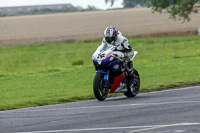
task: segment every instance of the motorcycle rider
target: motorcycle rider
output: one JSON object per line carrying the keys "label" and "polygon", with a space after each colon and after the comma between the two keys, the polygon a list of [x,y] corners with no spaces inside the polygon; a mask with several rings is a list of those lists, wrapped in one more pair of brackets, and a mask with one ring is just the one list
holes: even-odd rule
{"label": "motorcycle rider", "polygon": [[120,31],[115,29],[116,28],[112,26],[108,26],[105,30],[104,33],[104,37],[102,41],[102,44],[107,44],[109,46],[116,46],[116,51],[119,51],[123,53],[125,58],[126,58],[125,61],[125,67],[127,71],[129,76],[130,76],[131,73],[133,69],[133,64],[131,60],[130,60],[133,55],[134,55],[134,51],[129,43],[127,38],[123,36],[121,32]]}

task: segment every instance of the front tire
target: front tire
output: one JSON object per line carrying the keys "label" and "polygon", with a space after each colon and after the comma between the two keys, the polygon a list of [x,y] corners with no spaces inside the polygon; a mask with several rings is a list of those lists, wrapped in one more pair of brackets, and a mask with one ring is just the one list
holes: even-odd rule
{"label": "front tire", "polygon": [[138,71],[135,69],[133,69],[132,75],[134,76],[130,76],[129,79],[128,83],[127,92],[124,93],[125,96],[130,97],[134,97],[138,94],[140,87],[140,79]]}
{"label": "front tire", "polygon": [[105,87],[104,78],[104,74],[100,73],[96,73],[95,78],[94,76],[93,87],[93,91],[95,96],[97,100],[102,101],[106,99],[108,94],[108,89],[109,88]]}

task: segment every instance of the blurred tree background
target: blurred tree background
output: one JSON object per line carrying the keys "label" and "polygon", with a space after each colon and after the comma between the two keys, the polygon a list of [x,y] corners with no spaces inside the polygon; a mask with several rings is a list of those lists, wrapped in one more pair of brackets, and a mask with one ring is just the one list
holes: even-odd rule
{"label": "blurred tree background", "polygon": [[64,12],[62,13],[69,12],[77,12],[92,11],[97,11],[101,9],[99,9],[94,6],[92,6],[88,5],[88,7],[84,9],[80,6],[75,7],[73,6],[65,6],[61,9],[44,8],[39,9],[39,8],[32,9],[32,10],[27,12],[23,11],[18,12],[14,13],[1,13],[0,11],[0,17],[13,16],[29,15],[44,14],[55,13]]}
{"label": "blurred tree background", "polygon": [[[193,13],[198,13],[198,12],[200,8],[200,0],[123,0],[122,4],[124,8],[146,7],[148,7],[152,8],[152,11],[155,12],[164,13],[168,13],[170,14],[170,18],[176,20],[176,19],[185,21],[189,21],[190,19],[189,15],[190,16]],[[0,12],[0,17],[11,16],[12,16],[39,14],[55,13],[60,12],[71,12],[90,11],[95,11],[100,10],[93,6],[89,6],[85,9],[84,9],[81,7],[76,7],[72,6],[70,7],[64,7],[61,9],[57,10],[48,8],[38,9],[34,9],[28,12],[24,12],[22,11],[14,13],[8,14],[10,13],[6,13]],[[106,5],[107,4],[110,4],[112,7],[117,0],[105,0]]]}
{"label": "blurred tree background", "polygon": [[200,0],[143,0],[146,4],[147,2],[148,7],[152,7],[153,11],[156,11],[162,13],[168,13],[170,14],[170,18],[175,20],[177,19],[181,20],[181,19],[189,21],[190,20],[189,15],[193,13],[198,13],[198,11],[200,8]]}
{"label": "blurred tree background", "polygon": [[[140,6],[144,7],[142,6],[146,6],[146,4],[142,1],[144,0],[123,0],[123,3],[122,3],[125,9],[126,8],[132,8]],[[109,3],[111,4],[112,7],[113,5],[116,0],[105,0],[106,4]]]}
{"label": "blurred tree background", "polygon": [[[123,0],[124,9],[125,8],[137,7],[138,5],[143,6],[147,6],[152,8],[153,12],[165,13],[169,13],[170,14],[170,18],[175,20],[177,19],[181,20],[182,18],[184,22],[185,20],[189,21],[190,19],[189,15],[193,13],[198,13],[198,12],[200,8],[200,0]],[[111,3],[111,7],[113,5],[116,0],[105,0],[106,3]]]}

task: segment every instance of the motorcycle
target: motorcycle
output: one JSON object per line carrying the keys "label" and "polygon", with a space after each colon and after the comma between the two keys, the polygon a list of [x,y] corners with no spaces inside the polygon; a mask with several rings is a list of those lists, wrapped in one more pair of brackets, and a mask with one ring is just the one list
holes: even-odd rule
{"label": "motorcycle", "polygon": [[[124,54],[122,52],[116,51],[116,47],[114,46],[110,46],[110,47],[106,44],[101,44],[94,53],[92,57],[93,62],[96,72],[96,74],[93,81],[93,91],[95,96],[97,100],[102,101],[106,99],[108,95],[108,93],[124,93],[125,96],[130,97],[134,97],[138,94],[140,87],[140,79],[138,71],[134,68],[133,69],[129,74],[126,70],[131,69],[128,65],[127,67],[127,62],[124,58]],[[130,60],[133,61],[138,52],[134,50],[134,54]]]}

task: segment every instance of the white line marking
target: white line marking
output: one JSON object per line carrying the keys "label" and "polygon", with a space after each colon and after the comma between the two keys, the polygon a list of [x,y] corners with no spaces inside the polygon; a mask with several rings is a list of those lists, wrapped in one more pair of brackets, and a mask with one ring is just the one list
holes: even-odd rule
{"label": "white line marking", "polygon": [[[33,107],[33,108],[18,109],[14,110],[2,111],[0,111],[0,113],[4,113],[5,111],[5,113],[10,112],[14,113],[23,112],[33,112],[46,111],[63,110],[69,110],[82,109],[86,109],[91,108],[89,109],[96,108],[108,108],[117,107],[134,106],[140,106],[155,105],[174,104],[191,103],[199,103],[200,101],[183,101],[181,102],[171,102],[155,103],[146,103],[134,104],[130,104],[114,105],[100,106],[96,106],[80,107],[66,108],[62,108],[46,109],[37,109]],[[200,86],[193,86],[195,87],[191,87],[181,88],[168,90],[158,91],[145,93],[141,93],[140,95],[144,95],[154,93],[162,93],[168,91],[178,91],[190,89],[199,89]],[[74,104],[72,103],[66,103],[69,104]],[[51,104],[50,106],[52,106]]]}
{"label": "white line marking", "polygon": [[93,109],[100,108],[110,108],[117,107],[132,106],[143,106],[154,105],[158,105],[173,104],[179,104],[194,103],[200,103],[200,101],[182,101],[180,102],[170,102],[156,103],[147,103],[133,104],[128,104],[114,105],[99,106],[95,106],[81,107],[67,108],[61,108],[54,109],[52,110],[56,110],[60,109],[67,110],[82,109],[88,109],[88,108],[92,109],[95,108]]}
{"label": "white line marking", "polygon": [[58,108],[48,109],[32,110],[16,110],[13,112],[30,112],[45,111],[52,111],[57,110],[55,111],[62,110],[74,110],[85,109],[89,109],[104,108],[109,108],[120,107],[135,106],[144,106],[155,105],[159,105],[174,104],[181,104],[196,103],[200,103],[200,101],[181,101],[179,102],[170,102],[154,103],[146,103],[132,104],[128,104],[114,105],[98,106],[89,106],[81,107],[65,108]]}
{"label": "white line marking", "polygon": [[[129,132],[140,132],[140,131],[148,131],[148,130],[154,130],[154,129],[158,129],[158,128],[164,128],[164,127],[183,126],[184,125],[184,126],[192,123],[176,123],[176,124],[162,125],[163,126],[151,127],[151,128],[138,129],[138,130],[134,130]],[[192,124],[193,124],[193,123]]]}
{"label": "white line marking", "polygon": [[187,87],[183,88],[179,88],[173,89],[174,88],[170,89],[162,90],[158,91],[154,91],[150,92],[140,93],[140,95],[150,94],[155,93],[160,93],[174,91],[180,91],[190,89],[197,89],[198,88],[199,90],[200,86],[196,85],[198,86]]}
{"label": "white line marking", "polygon": [[71,132],[86,131],[90,131],[105,130],[111,130],[126,129],[132,129],[147,128],[151,128],[162,127],[166,127],[170,125],[179,126],[188,126],[199,125],[200,123],[194,122],[196,123],[182,123],[174,124],[162,125],[158,125],[142,126],[136,126],[120,127],[116,127],[100,128],[95,128],[79,129],[73,129],[61,130],[57,130],[41,131],[37,131],[21,132],[14,132],[17,133],[52,133],[57,132],[55,133],[64,132]]}

